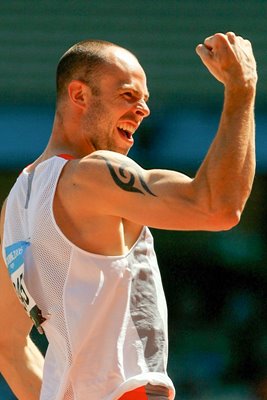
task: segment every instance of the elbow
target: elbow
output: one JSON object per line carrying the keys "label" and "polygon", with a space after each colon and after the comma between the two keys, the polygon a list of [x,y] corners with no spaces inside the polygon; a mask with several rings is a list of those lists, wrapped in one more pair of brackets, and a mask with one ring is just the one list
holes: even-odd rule
{"label": "elbow", "polygon": [[241,213],[239,210],[236,210],[229,212],[225,215],[224,214],[223,229],[221,230],[229,230],[233,228],[238,225],[241,219]]}
{"label": "elbow", "polygon": [[226,210],[216,213],[212,213],[211,217],[210,215],[211,220],[212,230],[217,231],[225,231],[230,230],[236,226],[240,222],[241,218],[241,213],[243,213],[239,210],[232,209],[230,210]]}
{"label": "elbow", "polygon": [[230,230],[239,224],[241,217],[243,211],[247,200],[247,196],[237,197],[239,198],[233,197],[224,196],[214,199],[213,198],[213,202],[209,201],[208,213],[210,220],[213,225],[215,231],[225,231]]}

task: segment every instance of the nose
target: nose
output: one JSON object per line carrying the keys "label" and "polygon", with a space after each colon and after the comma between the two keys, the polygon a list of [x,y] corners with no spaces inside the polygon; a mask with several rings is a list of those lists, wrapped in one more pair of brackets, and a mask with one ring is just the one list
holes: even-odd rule
{"label": "nose", "polygon": [[143,117],[144,118],[149,116],[150,114],[150,110],[145,100],[141,100],[136,104],[136,108],[135,113],[138,115]]}

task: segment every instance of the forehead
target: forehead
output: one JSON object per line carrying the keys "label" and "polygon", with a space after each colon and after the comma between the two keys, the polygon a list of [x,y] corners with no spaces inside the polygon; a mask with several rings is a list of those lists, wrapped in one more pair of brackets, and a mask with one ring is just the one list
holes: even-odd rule
{"label": "forehead", "polygon": [[107,58],[108,62],[103,67],[101,77],[101,86],[106,85],[111,86],[115,89],[125,88],[132,89],[142,93],[143,96],[147,97],[149,96],[147,86],[147,82],[145,73],[135,56],[126,50],[119,48],[114,47],[108,50]]}

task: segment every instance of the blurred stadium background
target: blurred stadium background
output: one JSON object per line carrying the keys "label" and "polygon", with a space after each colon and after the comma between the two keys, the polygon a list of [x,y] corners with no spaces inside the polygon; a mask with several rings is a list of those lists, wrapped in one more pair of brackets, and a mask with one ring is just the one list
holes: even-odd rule
{"label": "blurred stadium background", "polygon": [[[193,175],[203,158],[216,130],[223,100],[223,88],[205,69],[195,53],[196,45],[215,32],[233,31],[252,40],[258,65],[259,79],[256,110],[257,126],[257,174],[253,191],[239,226],[228,232],[218,233],[196,232],[154,232],[156,246],[169,308],[170,353],[169,372],[177,387],[177,400],[239,400],[267,399],[267,304],[266,300],[267,280],[267,253],[265,244],[267,233],[265,198],[267,194],[267,22],[267,0],[208,0],[204,2],[195,0],[137,0],[130,2],[123,0],[52,1],[48,0],[0,0],[0,132],[1,136],[0,157],[0,199],[2,203],[21,168],[32,161],[42,150],[48,139],[52,124],[55,99],[54,78],[58,59],[73,43],[91,37],[112,41],[132,50],[139,58],[147,73],[151,98],[150,105],[152,112],[150,119],[144,122],[137,135],[135,148],[130,155],[146,167],[163,167],[174,168]],[[0,377],[0,400],[13,400],[14,396]],[[47,343],[33,331],[33,337],[44,352]]]}

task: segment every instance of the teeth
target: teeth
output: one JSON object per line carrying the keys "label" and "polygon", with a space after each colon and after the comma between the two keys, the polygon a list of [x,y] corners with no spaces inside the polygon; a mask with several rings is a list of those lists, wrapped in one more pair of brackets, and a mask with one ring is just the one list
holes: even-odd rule
{"label": "teeth", "polygon": [[118,128],[123,130],[131,134],[133,134],[135,132],[135,128],[130,124],[126,123],[122,123],[118,125]]}

